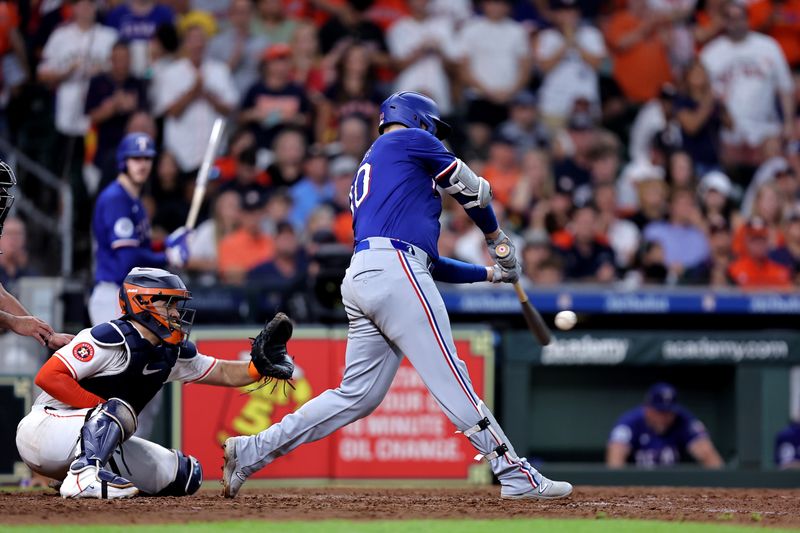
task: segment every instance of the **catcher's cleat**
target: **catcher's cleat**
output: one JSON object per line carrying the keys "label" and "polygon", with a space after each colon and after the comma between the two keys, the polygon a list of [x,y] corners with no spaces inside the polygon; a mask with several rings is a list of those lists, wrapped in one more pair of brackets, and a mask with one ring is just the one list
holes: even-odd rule
{"label": "catcher's cleat", "polygon": [[238,462],[235,445],[235,440],[244,437],[229,437],[223,445],[224,453],[223,476],[222,475],[223,492],[223,496],[227,498],[235,498],[248,476],[243,473]]}
{"label": "catcher's cleat", "polygon": [[540,478],[538,482],[538,486],[520,494],[512,494],[506,492],[506,487],[501,487],[501,498],[508,499],[527,499],[548,500],[564,498],[570,496],[574,488],[570,483],[561,481],[553,481],[539,474]]}
{"label": "catcher's cleat", "polygon": [[62,498],[85,498],[112,499],[129,498],[137,495],[139,491],[130,481],[107,470],[95,466],[76,459],[72,464],[68,473],[59,490]]}

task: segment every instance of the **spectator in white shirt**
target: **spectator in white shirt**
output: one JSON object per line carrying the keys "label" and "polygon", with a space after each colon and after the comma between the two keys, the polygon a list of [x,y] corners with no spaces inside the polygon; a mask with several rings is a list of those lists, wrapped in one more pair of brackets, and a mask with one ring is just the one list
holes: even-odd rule
{"label": "spectator in white shirt", "polygon": [[730,1],[724,10],[726,28],[725,34],[711,41],[701,52],[700,58],[709,73],[714,90],[724,101],[733,121],[733,129],[723,131],[723,156],[728,163],[754,165],[763,162],[765,145],[774,144],[774,138],[782,136],[788,140],[797,138],[792,120],[781,121],[776,109],[775,100],[779,100],[782,117],[795,117],[795,102],[793,98],[793,83],[787,62],[777,42],[771,37],[749,30],[746,7]]}
{"label": "spectator in white shirt", "polygon": [[410,15],[395,22],[389,29],[387,35],[387,44],[390,54],[395,61],[399,73],[395,81],[395,91],[416,91],[428,95],[438,103],[441,112],[446,115],[452,112],[450,81],[448,75],[448,64],[456,58],[454,39],[455,34],[453,20],[443,17],[433,17],[428,15],[429,0],[408,0]]}
{"label": "spectator in white shirt", "polygon": [[166,149],[173,153],[183,174],[194,173],[200,166],[214,121],[219,117],[229,114],[237,103],[238,95],[227,65],[216,60],[204,58],[207,36],[201,26],[190,26],[185,31],[181,48],[180,58],[159,73],[160,79],[156,83],[160,92],[154,95],[157,113],[167,113],[164,128],[164,144]]}
{"label": "spectator in white shirt", "polygon": [[75,246],[77,254],[90,253],[90,239],[82,237],[89,234],[91,209],[88,192],[83,177],[84,137],[89,127],[89,119],[84,110],[90,77],[110,68],[111,50],[117,39],[117,32],[95,22],[97,10],[94,0],[74,0],[72,4],[73,10],[73,21],[57,28],[48,39],[42,53],[42,59],[38,67],[38,79],[47,86],[55,89],[55,128],[59,136],[58,142],[59,152],[57,174],[69,176],[74,198],[76,239]]}
{"label": "spectator in white shirt", "polygon": [[458,37],[461,56],[461,74],[470,100],[467,113],[468,133],[472,145],[482,145],[488,141],[492,129],[506,119],[508,114],[507,106],[515,94],[528,83],[531,67],[529,35],[523,26],[510,18],[511,4],[510,0],[481,0],[480,5],[484,15],[475,17],[466,22]]}
{"label": "spectator in white shirt", "polygon": [[539,95],[541,112],[544,120],[550,127],[556,129],[564,125],[573,108],[575,101],[585,99],[591,103],[595,112],[599,111],[599,102],[600,98],[597,71],[607,54],[602,34],[596,27],[586,24],[581,24],[579,6],[577,0],[551,0],[554,27],[542,31],[538,37],[535,54],[538,65],[544,76]]}

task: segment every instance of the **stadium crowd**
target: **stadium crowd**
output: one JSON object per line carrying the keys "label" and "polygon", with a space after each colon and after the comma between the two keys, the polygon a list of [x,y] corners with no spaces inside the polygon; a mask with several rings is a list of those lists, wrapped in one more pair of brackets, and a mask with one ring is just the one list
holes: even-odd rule
{"label": "stadium crowd", "polygon": [[[126,132],[144,131],[158,139],[160,150],[146,199],[156,242],[185,222],[196,174],[215,118],[228,118],[228,133],[201,223],[194,234],[189,270],[208,280],[234,284],[300,285],[319,271],[321,249],[353,250],[348,191],[363,154],[376,135],[380,102],[394,90],[416,90],[435,98],[456,133],[449,142],[454,152],[492,183],[498,216],[517,241],[528,282],[539,286],[569,281],[610,283],[791,288],[800,281],[800,0],[614,0],[78,0],[0,1],[0,55],[2,59],[0,134],[71,183],[74,195],[77,265],[89,269],[89,227],[94,197],[116,177],[115,148]],[[482,234],[445,194],[440,254],[487,265]],[[44,209],[58,209],[58,201],[23,183],[22,190]],[[2,269],[14,258],[0,255]]]}

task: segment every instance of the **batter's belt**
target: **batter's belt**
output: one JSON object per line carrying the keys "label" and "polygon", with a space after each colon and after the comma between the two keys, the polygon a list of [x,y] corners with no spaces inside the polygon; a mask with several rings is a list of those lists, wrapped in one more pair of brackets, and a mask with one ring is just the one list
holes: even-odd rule
{"label": "batter's belt", "polygon": [[354,254],[369,249],[395,249],[412,256],[423,262],[429,270],[432,268],[433,262],[430,258],[427,253],[420,248],[414,245],[398,239],[382,237],[371,237],[362,240],[357,243],[354,250]]}

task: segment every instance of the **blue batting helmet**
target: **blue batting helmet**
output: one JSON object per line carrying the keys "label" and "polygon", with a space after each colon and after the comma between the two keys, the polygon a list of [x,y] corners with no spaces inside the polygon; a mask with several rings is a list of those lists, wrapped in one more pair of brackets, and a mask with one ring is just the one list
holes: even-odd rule
{"label": "blue batting helmet", "polygon": [[134,132],[125,136],[120,143],[117,150],[117,158],[118,170],[124,172],[126,169],[126,159],[135,157],[154,158],[156,155],[155,144],[152,138],[145,133],[139,132]]}
{"label": "blue batting helmet", "polygon": [[431,98],[415,92],[406,91],[393,94],[382,103],[380,111],[379,133],[383,134],[384,128],[391,124],[398,123],[411,128],[419,128],[428,131],[439,139],[445,139],[451,132],[451,127],[440,119],[440,113],[437,105]]}

